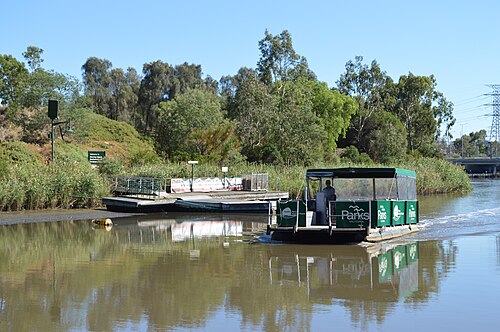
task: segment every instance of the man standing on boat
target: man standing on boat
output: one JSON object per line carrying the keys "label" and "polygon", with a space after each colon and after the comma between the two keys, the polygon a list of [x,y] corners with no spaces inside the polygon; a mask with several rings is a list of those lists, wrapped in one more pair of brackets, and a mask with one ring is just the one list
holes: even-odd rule
{"label": "man standing on boat", "polygon": [[336,200],[335,188],[331,186],[331,182],[330,180],[326,180],[325,184],[325,188],[322,191],[325,195],[327,202]]}

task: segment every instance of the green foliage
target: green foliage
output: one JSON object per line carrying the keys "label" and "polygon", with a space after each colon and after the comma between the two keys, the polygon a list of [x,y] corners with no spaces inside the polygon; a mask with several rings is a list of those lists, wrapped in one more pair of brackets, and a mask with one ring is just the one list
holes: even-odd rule
{"label": "green foliage", "polygon": [[156,164],[162,162],[158,156],[152,148],[143,149],[145,148],[133,147],[128,156],[128,164],[132,166],[139,166],[151,164]]}
{"label": "green foliage", "polygon": [[[195,172],[208,176],[221,176],[220,166],[228,166],[234,174],[266,172],[274,179],[270,187],[288,190],[294,195],[301,195],[304,167],[312,165],[320,166],[329,161],[328,167],[346,165],[373,165],[372,161],[392,165],[401,163],[422,173],[423,182],[419,180],[419,192],[441,192],[451,190],[467,190],[463,172],[433,159],[406,161],[411,156],[437,156],[436,140],[442,127],[447,135],[454,120],[452,113],[453,107],[436,88],[436,79],[432,76],[403,75],[396,84],[373,60],[370,66],[363,64],[363,57],[358,57],[346,64],[346,71],[337,83],[339,90],[330,90],[326,83],[318,82],[306,59],[295,52],[290,33],[286,30],[275,37],[267,32],[259,44],[260,56],[256,69],[241,68],[235,76],[223,77],[219,84],[209,76],[203,78],[201,65],[184,63],[174,67],[159,60],[143,66],[141,78],[133,68],[126,69],[114,68],[109,60],[90,57],[82,67],[85,97],[79,96],[80,84],[75,78],[42,69],[43,49],[31,45],[23,55],[29,68],[9,55],[0,55],[0,102],[1,140],[20,140],[40,145],[47,159],[47,145],[50,126],[44,106],[49,98],[60,100],[60,120],[71,120],[73,132],[62,141],[56,132],[56,163],[45,165],[34,148],[20,142],[0,144],[0,209],[63,207],[92,203],[92,198],[107,193],[107,186],[98,174],[128,174],[159,177],[189,177],[191,169],[184,161],[191,159],[200,160]],[[107,156],[97,170],[90,167],[87,158],[87,150],[105,150]],[[475,143],[482,144],[485,140],[472,134],[464,139],[465,151],[471,155]],[[171,160],[183,162],[163,164],[156,153]],[[345,148],[341,160],[335,152],[338,145]],[[146,138],[125,122],[132,123],[150,138]],[[485,146],[480,145],[477,154],[485,154]]]}
{"label": "green foliage", "polygon": [[0,104],[9,106],[15,108],[27,86],[28,72],[23,63],[20,62],[11,55],[0,55]]}
{"label": "green foliage", "polygon": [[[108,187],[106,183],[88,163],[83,163],[61,159],[56,162],[46,165],[27,159],[23,162],[8,163],[4,160],[1,164],[7,171],[8,177],[0,177],[0,211],[11,210],[51,208],[66,208],[85,205],[90,206],[96,203],[96,199],[109,194]],[[30,155],[27,150],[23,155]]]}
{"label": "green foliage", "polygon": [[477,132],[473,132],[466,134],[461,137],[456,139],[452,142],[454,150],[456,156],[471,157],[484,157],[492,155],[496,155],[500,149],[500,142],[490,142],[486,140],[487,136],[486,130],[481,130]]}
{"label": "green foliage", "polygon": [[429,194],[455,192],[469,192],[472,188],[468,176],[460,166],[452,164],[441,159],[433,158],[420,158],[399,164],[399,167],[415,170],[417,174],[417,192],[420,194]]}
{"label": "green foliage", "polygon": [[[259,43],[259,48],[261,56],[257,65],[257,71],[262,82],[269,86],[274,83],[283,84],[287,82],[295,80],[301,77],[303,78],[315,80],[315,75],[309,70],[306,58],[297,54],[293,48],[291,34],[286,30],[282,31],[280,35],[272,36],[266,29],[264,38]],[[282,84],[277,88],[281,91]]]}
{"label": "green foliage", "polygon": [[83,163],[88,163],[88,158],[87,151],[83,150],[80,146],[71,143],[67,143],[57,140],[55,144],[55,158],[57,162],[62,161],[74,162]]}
{"label": "green foliage", "polygon": [[159,153],[168,158],[177,160],[180,152],[194,153],[186,149],[186,143],[191,132],[205,130],[216,127],[224,120],[219,97],[208,91],[202,90],[190,90],[187,92],[177,97],[177,99],[160,104],[159,109],[157,126],[158,130],[157,137],[157,149]]}
{"label": "green foliage", "polygon": [[341,93],[351,96],[358,102],[358,109],[356,114],[351,120],[351,125],[349,131],[349,139],[346,145],[353,144],[363,151],[367,151],[366,143],[362,140],[369,132],[368,124],[372,116],[378,112],[385,109],[387,103],[392,102],[391,97],[386,91],[386,85],[392,81],[380,67],[374,59],[370,66],[362,63],[364,57],[360,56],[355,56],[355,62],[350,60],[345,64],[346,71],[337,82],[338,88]]}
{"label": "green foliage", "polygon": [[[382,156],[381,149],[389,152],[388,146],[396,144],[388,139],[379,146],[376,140],[384,138],[380,128],[372,124],[381,120],[372,118],[376,116],[387,117],[383,112],[389,112],[395,115],[404,126],[405,130],[408,152],[412,153],[416,151],[423,156],[437,156],[436,140],[440,133],[440,128],[444,127],[446,135],[455,121],[452,114],[453,105],[445,99],[443,94],[436,90],[436,81],[434,76],[416,76],[411,73],[407,75],[402,75],[396,83],[382,71],[374,59],[370,66],[362,64],[363,58],[357,55],[355,62],[349,61],[346,65],[346,72],[341,77],[337,84],[340,91],[351,96],[357,100],[359,107],[358,113],[352,118],[351,125],[347,138],[342,144],[345,146],[354,144],[362,151],[368,152],[373,159],[385,162],[399,158],[401,156],[390,156],[386,158]],[[400,138],[396,131],[392,130],[392,136],[400,143]],[[385,131],[391,131],[386,125]]]}
{"label": "green foliage", "polygon": [[341,135],[345,136],[351,117],[356,113],[358,106],[352,98],[341,94],[337,91],[328,89],[326,83],[308,81],[312,84],[313,92],[312,100],[314,113],[321,119],[321,123],[325,131],[327,144],[324,147],[326,151],[324,151],[332,156],[337,146],[336,142]]}
{"label": "green foliage", "polygon": [[343,150],[341,154],[341,159],[345,162],[363,165],[368,165],[372,163],[372,160],[371,160],[369,155],[365,153],[360,153],[356,147],[351,145]]}
{"label": "green foliage", "polygon": [[186,143],[187,147],[187,151],[191,151],[190,158],[207,162],[213,162],[220,165],[237,163],[243,161],[243,156],[240,154],[239,143],[238,139],[235,133],[235,127],[234,123],[225,120],[224,122],[215,127],[204,129],[194,130],[190,133]]}
{"label": "green foliage", "polygon": [[124,170],[124,165],[120,162],[117,160],[112,159],[104,157],[102,160],[98,165],[98,168],[99,174],[104,175],[119,175],[123,174]]}
{"label": "green foliage", "polygon": [[11,164],[15,164],[23,166],[26,165],[33,165],[37,166],[40,165],[42,160],[39,155],[34,152],[30,149],[28,144],[18,141],[13,142],[4,142],[0,143],[0,159],[7,163]]}
{"label": "green foliage", "polygon": [[407,147],[406,131],[402,123],[391,113],[384,111],[380,111],[373,115],[367,122],[368,133],[362,140],[367,148],[368,154],[372,157],[374,161],[385,164],[397,162],[405,159]]}

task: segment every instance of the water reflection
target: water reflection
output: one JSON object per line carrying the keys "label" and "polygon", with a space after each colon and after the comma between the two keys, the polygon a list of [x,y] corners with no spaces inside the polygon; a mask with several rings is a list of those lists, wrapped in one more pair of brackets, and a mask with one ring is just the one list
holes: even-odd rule
{"label": "water reflection", "polygon": [[418,289],[418,243],[399,245],[377,245],[367,248],[359,246],[336,246],[329,250],[322,252],[313,251],[309,253],[292,254],[288,252],[277,252],[273,250],[272,254],[277,256],[269,257],[270,275],[271,283],[282,285],[286,283],[295,284],[299,287],[305,287],[310,301],[321,301],[327,299],[341,299],[360,300],[373,299],[388,301],[392,301],[409,296]]}
{"label": "water reflection", "polygon": [[456,250],[453,242],[423,242],[365,247],[357,246],[302,246],[262,244],[241,241],[247,234],[266,224],[245,220],[228,220],[229,216],[211,216],[212,220],[181,220],[176,218],[116,220],[113,228],[109,231],[94,229],[91,222],[77,222],[19,225],[0,228],[0,330],[103,330],[208,329],[223,326],[231,321],[239,328],[274,330],[294,329],[311,330],[312,318],[327,307],[344,309],[333,311],[332,318],[342,319],[344,310],[350,313],[352,323],[365,324],[373,320],[381,322],[402,300],[408,303],[425,303],[432,293],[439,290],[441,281],[454,264]]}
{"label": "water reflection", "polygon": [[117,241],[134,242],[144,243],[179,242],[190,240],[214,237],[240,237],[257,233],[263,230],[268,217],[261,214],[255,215],[208,214],[191,214],[171,213],[167,215],[154,215],[134,217],[118,218],[112,220],[116,226],[116,237]]}

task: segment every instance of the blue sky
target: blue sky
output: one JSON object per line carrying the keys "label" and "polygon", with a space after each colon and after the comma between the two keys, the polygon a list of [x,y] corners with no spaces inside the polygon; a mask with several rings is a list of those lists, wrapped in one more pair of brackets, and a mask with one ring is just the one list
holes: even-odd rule
{"label": "blue sky", "polygon": [[115,68],[135,67],[141,73],[142,64],[160,59],[173,65],[185,62],[200,64],[204,73],[218,80],[222,75],[234,75],[241,66],[255,68],[259,58],[258,41],[262,39],[266,28],[273,36],[287,29],[291,34],[296,52],[307,58],[310,67],[322,81],[333,87],[345,68],[345,63],[358,55],[363,56],[367,64],[376,59],[382,69],[395,80],[410,72],[416,75],[435,75],[439,90],[454,104],[457,123],[452,131],[455,137],[482,129],[490,130],[492,117],[483,115],[492,113],[490,96],[484,95],[492,91],[485,84],[500,84],[500,1],[471,1],[382,1],[297,1],[293,0],[283,1],[216,1],[169,1],[91,0],[83,1],[53,0],[37,1],[15,0],[0,4],[3,35],[0,41],[0,54],[10,54],[20,60],[27,46],[34,45],[44,49],[44,68],[75,76],[81,79],[81,67],[88,57],[94,56],[110,60]]}

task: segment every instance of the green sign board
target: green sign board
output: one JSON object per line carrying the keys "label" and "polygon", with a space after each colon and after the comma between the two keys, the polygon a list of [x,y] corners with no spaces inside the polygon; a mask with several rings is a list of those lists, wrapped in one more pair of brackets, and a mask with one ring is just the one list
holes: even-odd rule
{"label": "green sign board", "polygon": [[372,201],[372,228],[378,227],[389,226],[391,225],[391,205],[390,201]]}
{"label": "green sign board", "polygon": [[394,226],[399,225],[403,225],[405,222],[405,201],[391,201],[392,210],[392,225]]}
{"label": "green sign board", "polygon": [[406,223],[409,224],[414,224],[418,223],[418,202],[416,201],[407,201],[406,204],[406,217],[407,215]]}
{"label": "green sign board", "polygon": [[88,151],[88,161],[92,164],[99,164],[105,156],[105,151]]}
{"label": "green sign board", "polygon": [[339,228],[350,228],[365,227],[369,226],[370,218],[370,201],[336,201],[335,204],[335,214],[336,226]]}
{"label": "green sign board", "polygon": [[306,227],[306,206],[304,201],[296,200],[291,200],[289,201],[277,201],[277,220],[278,226],[295,226],[297,222],[297,215],[298,217],[298,226]]}

